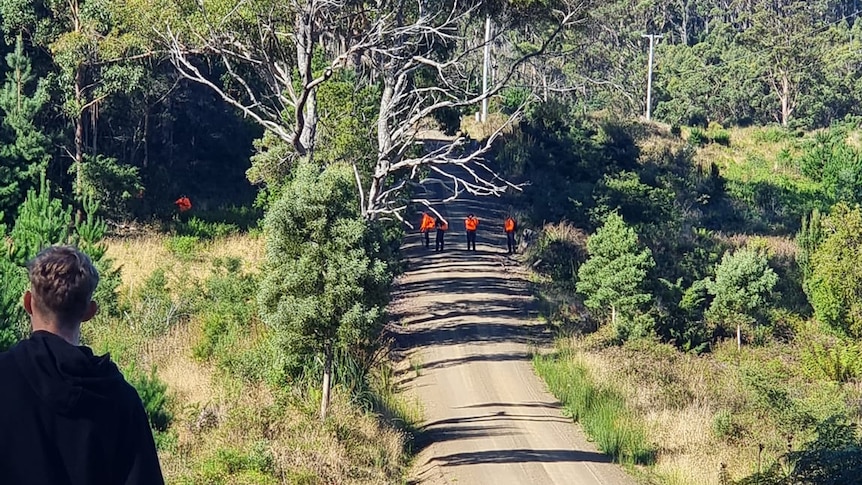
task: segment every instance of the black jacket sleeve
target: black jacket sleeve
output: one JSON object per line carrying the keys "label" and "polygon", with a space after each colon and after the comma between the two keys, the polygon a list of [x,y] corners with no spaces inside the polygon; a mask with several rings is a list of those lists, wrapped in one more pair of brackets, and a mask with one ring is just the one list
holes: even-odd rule
{"label": "black jacket sleeve", "polygon": [[132,453],[130,467],[124,481],[124,485],[165,485],[152,432],[141,400],[135,392],[135,405],[131,416],[130,433],[133,437],[129,452]]}

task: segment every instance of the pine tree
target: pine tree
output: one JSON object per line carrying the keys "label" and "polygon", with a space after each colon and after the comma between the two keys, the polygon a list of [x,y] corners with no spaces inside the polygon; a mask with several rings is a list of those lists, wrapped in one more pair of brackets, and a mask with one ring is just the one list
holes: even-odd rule
{"label": "pine tree", "polygon": [[736,326],[738,345],[741,345],[741,336],[743,325],[750,325],[756,323],[758,313],[762,313],[768,302],[768,297],[778,281],[776,273],[769,267],[767,257],[756,249],[744,248],[732,253],[728,252],[723,257],[721,262],[716,266],[715,277],[707,283],[707,290],[714,298],[706,314],[707,318],[715,322],[732,324]]}
{"label": "pine tree", "polygon": [[53,244],[67,244],[71,241],[72,217],[72,208],[63,204],[59,199],[51,197],[51,186],[43,172],[40,181],[39,190],[30,189],[18,215],[10,235],[12,242],[12,260],[22,267],[41,250]]}
{"label": "pine tree", "polygon": [[6,226],[3,222],[4,215],[0,211],[0,283],[0,333],[0,351],[4,351],[16,342],[22,335],[22,329],[25,323],[26,315],[21,303],[21,296],[26,288],[27,284],[26,274],[23,268],[13,263],[10,257],[10,249],[5,240]]}
{"label": "pine tree", "polygon": [[325,418],[332,375],[333,359],[336,353],[369,346],[379,336],[384,320],[384,313],[391,276],[381,252],[382,248],[368,222],[361,218],[354,190],[353,173],[348,165],[332,164],[322,172],[311,163],[303,162],[298,167],[295,177],[284,189],[280,198],[267,213],[264,225],[267,237],[265,271],[258,295],[258,303],[263,321],[275,330],[286,374],[298,374],[316,357],[321,357],[324,364],[321,407],[321,416]]}
{"label": "pine tree", "polygon": [[587,244],[589,259],[579,268],[578,275],[577,291],[585,296],[584,304],[590,309],[601,314],[610,314],[611,322],[622,338],[633,337],[640,333],[645,333],[646,329],[634,329],[638,309],[650,300],[651,296],[643,290],[643,284],[649,270],[655,266],[650,249],[639,246],[637,233],[627,225],[619,214],[614,212],[607,217],[605,224],[590,237]]}
{"label": "pine tree", "polygon": [[39,173],[44,171],[50,156],[50,139],[36,126],[36,118],[49,99],[44,83],[33,74],[30,61],[24,52],[22,39],[19,34],[14,51],[5,57],[9,70],[6,75],[6,79],[0,91],[0,112],[2,120],[0,124],[0,210],[12,215],[22,201],[26,192],[38,182]]}

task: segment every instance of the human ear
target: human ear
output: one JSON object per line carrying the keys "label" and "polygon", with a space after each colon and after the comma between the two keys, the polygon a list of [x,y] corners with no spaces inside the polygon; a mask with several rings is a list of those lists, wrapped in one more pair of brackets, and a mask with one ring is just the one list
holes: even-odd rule
{"label": "human ear", "polygon": [[88,305],[87,309],[82,318],[82,323],[90,320],[97,314],[99,309],[98,304],[94,301],[90,301],[89,305]]}
{"label": "human ear", "polygon": [[24,293],[23,300],[23,305],[25,310],[27,314],[32,316],[33,312],[32,305],[32,294],[30,290],[28,290]]}

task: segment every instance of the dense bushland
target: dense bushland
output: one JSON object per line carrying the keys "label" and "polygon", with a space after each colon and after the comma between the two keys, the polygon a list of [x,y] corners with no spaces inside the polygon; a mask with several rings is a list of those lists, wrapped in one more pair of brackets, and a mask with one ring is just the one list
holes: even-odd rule
{"label": "dense bushland", "polygon": [[[561,104],[535,108],[497,149],[497,159],[514,180],[531,180],[523,194],[512,199],[528,225],[540,230],[526,256],[549,282],[542,292],[550,321],[566,336],[555,357],[543,357],[535,364],[565,404],[574,381],[601,382],[609,387],[621,415],[646,424],[644,447],[656,446],[655,464],[643,470],[661,483],[718,483],[720,479],[750,483],[829,483],[833,460],[840,455],[850,466],[858,460],[858,371],[860,356],[856,343],[859,294],[856,282],[860,209],[855,191],[858,123],[854,118],[813,134],[792,134],[777,128],[720,131],[714,126],[702,133],[686,129],[675,135],[662,126],[580,117]],[[706,432],[704,439],[678,445],[661,427],[672,427],[682,433]],[[609,453],[634,464],[597,436],[616,432],[606,426],[599,430],[585,421],[584,426]],[[671,422],[698,415],[684,431]],[[694,472],[694,460],[709,462],[709,472]],[[703,456],[703,446],[716,450],[712,457]],[[644,392],[659,394],[652,402],[643,398]],[[697,370],[686,377],[680,366]],[[837,399],[826,402],[825,388]],[[830,432],[843,437],[831,442]]]}

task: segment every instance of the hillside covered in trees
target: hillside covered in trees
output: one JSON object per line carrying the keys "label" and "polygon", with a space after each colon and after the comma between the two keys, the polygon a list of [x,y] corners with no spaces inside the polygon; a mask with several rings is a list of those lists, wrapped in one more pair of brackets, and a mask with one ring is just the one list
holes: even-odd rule
{"label": "hillside covered in trees", "polygon": [[[0,276],[0,349],[24,336],[25,317],[17,302],[26,283],[22,264],[46,244],[74,242],[92,255],[104,277],[98,298],[105,312],[87,338],[133,368],[171,477],[179,483],[232,483],[237,476],[302,483],[396,481],[406,467],[404,436],[416,419],[394,395],[382,337],[389,286],[399,269],[397,246],[422,207],[421,183],[429,174],[444,178],[459,193],[504,197],[538,238],[524,258],[537,271],[547,318],[562,335],[558,353],[535,360],[551,387],[574,380],[609,401],[640,438],[599,444],[656,483],[852,483],[862,475],[861,407],[862,349],[862,211],[862,7],[854,0],[650,0],[642,1],[496,0],[476,3],[327,0],[0,0]],[[175,370],[179,364],[220,377],[207,396],[224,395],[220,412],[200,403],[184,408],[155,364]],[[114,236],[131,221],[148,223],[162,233],[158,259],[140,275],[132,274],[133,252]],[[288,415],[297,434],[306,433],[316,412],[327,415],[331,382],[335,392],[331,425],[301,445],[273,426]],[[702,440],[678,444],[661,415],[677,422],[700,422]],[[262,253],[205,255],[240,232]],[[649,46],[645,35],[656,35],[650,123],[644,122]],[[592,398],[559,396],[588,429]],[[248,396],[262,396],[268,411],[244,430],[243,415],[252,405]],[[156,354],[146,342],[189,343],[175,354]],[[431,145],[421,139],[426,130],[455,136]],[[193,210],[179,214],[173,204],[181,196],[189,196]],[[317,446],[326,446],[343,461],[320,461]],[[401,428],[378,428],[368,410]],[[682,455],[709,465],[686,467]]]}

